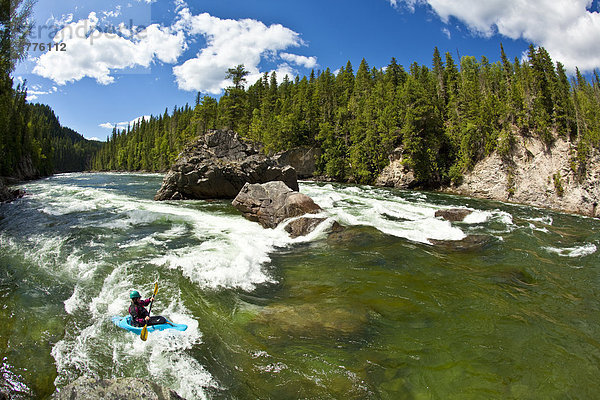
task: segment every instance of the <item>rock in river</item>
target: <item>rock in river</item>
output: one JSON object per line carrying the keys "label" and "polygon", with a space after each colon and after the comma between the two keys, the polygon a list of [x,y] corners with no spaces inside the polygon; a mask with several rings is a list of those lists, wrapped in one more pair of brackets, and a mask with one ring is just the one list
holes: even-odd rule
{"label": "rock in river", "polygon": [[467,209],[453,208],[455,209],[447,209],[437,210],[435,213],[435,217],[440,217],[448,221],[453,222],[461,222],[469,215],[474,211]]}
{"label": "rock in river", "polygon": [[[232,203],[248,220],[259,222],[264,228],[274,228],[280,223],[286,219],[303,215],[317,213],[322,210],[311,198],[306,195],[293,190],[281,181],[275,181],[262,184],[245,184],[237,196]],[[312,230],[317,225],[312,225]],[[313,224],[306,224],[310,226]]]}
{"label": "rock in river", "polygon": [[207,133],[196,141],[185,148],[164,178],[162,186],[156,195],[155,200],[205,199],[234,198],[246,183],[263,183],[273,181],[283,181],[290,189],[298,190],[296,171],[290,166],[279,166],[276,161],[261,154],[257,146],[250,142],[240,139],[236,133],[232,131],[214,130]]}

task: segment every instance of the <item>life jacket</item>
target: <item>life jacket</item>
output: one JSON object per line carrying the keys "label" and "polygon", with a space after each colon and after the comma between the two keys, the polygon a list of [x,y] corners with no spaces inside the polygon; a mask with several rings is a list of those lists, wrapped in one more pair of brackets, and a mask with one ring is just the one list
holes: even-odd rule
{"label": "life jacket", "polygon": [[143,321],[149,314],[145,307],[140,304],[131,304],[129,307],[129,314],[131,315],[132,323],[134,326],[143,325]]}

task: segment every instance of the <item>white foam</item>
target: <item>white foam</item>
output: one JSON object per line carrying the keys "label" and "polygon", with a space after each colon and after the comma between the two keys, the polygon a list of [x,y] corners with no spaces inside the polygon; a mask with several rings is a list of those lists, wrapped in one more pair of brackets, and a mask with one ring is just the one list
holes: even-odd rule
{"label": "white foam", "polygon": [[429,243],[429,239],[444,240],[463,240],[467,235],[458,227],[454,226],[449,222],[435,218],[435,212],[439,207],[432,204],[411,202],[382,190],[364,187],[350,187],[337,190],[331,185],[320,187],[316,185],[307,185],[302,187],[302,191],[306,193],[331,216],[343,224],[350,225],[365,225],[372,226],[385,233],[423,243]]}
{"label": "white foam", "polygon": [[492,212],[486,211],[484,211],[474,210],[471,214],[467,215],[463,221],[464,223],[469,224],[481,224],[486,222],[490,220],[493,216]]}
{"label": "white foam", "polygon": [[597,251],[597,247],[594,243],[589,243],[584,245],[573,247],[562,248],[550,247],[545,247],[546,250],[552,253],[558,254],[558,255],[572,258],[579,257],[584,257],[593,254]]}

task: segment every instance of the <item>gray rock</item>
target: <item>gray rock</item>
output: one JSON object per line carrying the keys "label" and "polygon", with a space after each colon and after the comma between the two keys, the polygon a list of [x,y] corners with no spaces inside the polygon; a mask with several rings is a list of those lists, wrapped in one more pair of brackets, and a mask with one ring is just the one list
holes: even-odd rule
{"label": "gray rock", "polygon": [[293,190],[280,181],[274,181],[262,184],[254,184],[246,183],[235,198],[232,203],[248,220],[259,222],[264,228],[275,228],[278,224],[286,219],[303,215],[309,213],[317,213],[322,210],[311,198],[306,195]]}
{"label": "gray rock", "polygon": [[293,149],[275,154],[274,157],[275,161],[281,166],[289,165],[293,167],[296,171],[298,178],[310,178],[314,176],[316,169],[316,162],[321,156],[322,152],[320,148],[308,147],[298,147]]}
{"label": "gray rock", "polygon": [[285,226],[285,230],[290,234],[290,237],[294,238],[307,235],[313,231],[318,225],[326,220],[326,218],[301,217],[291,222]]}
{"label": "gray rock", "polygon": [[409,167],[405,165],[403,158],[403,148],[397,148],[389,155],[389,165],[385,167],[374,184],[378,186],[393,187],[401,189],[411,189],[416,187],[418,183],[413,172]]}
{"label": "gray rock", "polygon": [[97,380],[84,377],[80,377],[74,382],[66,386],[52,396],[52,400],[125,400],[134,399],[157,400],[180,400],[184,399],[174,391],[168,388],[159,385],[153,382],[136,378],[124,378],[101,380]]}
{"label": "gray rock", "polygon": [[164,178],[162,186],[156,195],[155,200],[207,199],[228,198],[234,198],[246,183],[263,183],[273,181],[282,181],[293,190],[298,190],[298,184],[295,170],[289,166],[279,166],[276,161],[261,154],[257,145],[240,139],[236,133],[232,131],[215,130],[209,132],[185,148]]}
{"label": "gray rock", "polygon": [[464,209],[444,209],[435,211],[435,217],[440,217],[448,221],[453,222],[462,222],[466,217],[472,213],[472,210]]}

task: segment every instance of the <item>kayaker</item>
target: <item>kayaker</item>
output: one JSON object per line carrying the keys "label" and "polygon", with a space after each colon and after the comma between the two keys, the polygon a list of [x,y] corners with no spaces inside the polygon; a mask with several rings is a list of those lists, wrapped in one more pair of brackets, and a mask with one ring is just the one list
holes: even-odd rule
{"label": "kayaker", "polygon": [[128,310],[130,315],[132,319],[132,324],[135,326],[154,325],[167,323],[166,317],[158,316],[149,316],[149,312],[144,308],[153,301],[154,297],[149,298],[141,301],[141,294],[136,290],[132,290],[130,293],[130,298],[132,302]]}

